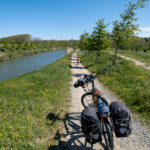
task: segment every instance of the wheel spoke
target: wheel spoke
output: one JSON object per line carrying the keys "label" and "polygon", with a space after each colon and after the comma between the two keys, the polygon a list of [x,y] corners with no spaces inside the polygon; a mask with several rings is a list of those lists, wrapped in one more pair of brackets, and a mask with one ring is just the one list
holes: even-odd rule
{"label": "wheel spoke", "polygon": [[106,145],[108,150],[113,150],[114,149],[113,136],[112,130],[110,124],[108,122],[104,122],[106,123],[103,123],[103,134],[105,142]]}
{"label": "wheel spoke", "polygon": [[91,93],[88,93],[84,94],[84,95],[81,100],[83,106],[85,107],[90,106],[90,107],[94,107],[93,99],[93,95]]}

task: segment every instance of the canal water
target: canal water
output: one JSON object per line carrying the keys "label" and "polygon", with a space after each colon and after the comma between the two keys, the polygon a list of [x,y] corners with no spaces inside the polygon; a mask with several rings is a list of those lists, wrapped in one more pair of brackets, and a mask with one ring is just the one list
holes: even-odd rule
{"label": "canal water", "polygon": [[8,80],[13,78],[27,73],[30,72],[37,70],[43,67],[44,66],[54,62],[59,59],[65,55],[65,50],[56,50],[58,51],[54,51],[44,52],[40,53],[29,56],[27,56],[19,58],[9,61],[1,62],[0,65],[0,82],[5,81],[3,80]]}

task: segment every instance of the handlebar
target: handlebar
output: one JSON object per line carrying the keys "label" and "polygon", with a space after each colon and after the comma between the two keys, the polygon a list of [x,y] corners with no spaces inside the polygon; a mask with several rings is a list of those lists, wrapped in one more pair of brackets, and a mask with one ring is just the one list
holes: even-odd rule
{"label": "handlebar", "polygon": [[95,76],[91,75],[88,76],[89,80],[89,81],[93,81],[97,78]]}
{"label": "handlebar", "polygon": [[90,75],[84,74],[82,75],[81,75],[79,79],[78,79],[74,85],[74,87],[77,87],[82,86],[80,87],[85,88],[89,83],[90,82],[91,82],[93,87],[94,87],[94,80],[97,78],[95,76],[96,74],[91,75],[90,73]]}
{"label": "handlebar", "polygon": [[84,90],[85,91],[87,92],[86,87],[88,88],[89,91],[88,84],[91,83],[92,83],[92,87],[91,91],[94,91],[95,87],[94,86],[94,80],[97,78],[93,75],[87,75],[87,76],[83,81],[83,86],[81,86]]}
{"label": "handlebar", "polygon": [[96,78],[96,77],[92,75],[88,75],[84,80],[84,82],[88,84],[88,82],[93,82]]}

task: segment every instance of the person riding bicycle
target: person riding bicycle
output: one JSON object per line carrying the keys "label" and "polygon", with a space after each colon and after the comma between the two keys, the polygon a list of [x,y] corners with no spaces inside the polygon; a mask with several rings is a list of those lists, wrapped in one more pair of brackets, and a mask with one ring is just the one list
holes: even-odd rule
{"label": "person riding bicycle", "polygon": [[77,57],[77,65],[79,65],[80,59],[81,58]]}

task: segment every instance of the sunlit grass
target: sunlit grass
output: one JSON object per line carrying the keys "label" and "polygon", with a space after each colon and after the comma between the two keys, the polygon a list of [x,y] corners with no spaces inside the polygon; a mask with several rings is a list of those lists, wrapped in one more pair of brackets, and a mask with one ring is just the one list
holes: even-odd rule
{"label": "sunlit grass", "polygon": [[69,99],[69,89],[70,85],[69,83],[71,79],[69,66],[70,60],[66,57],[62,59],[39,70],[32,73],[27,74],[12,80],[0,83],[0,148],[5,150],[10,149],[16,150],[27,149],[31,150],[40,149],[47,149],[51,144],[55,142],[53,138],[57,130],[60,128],[59,125],[61,122],[60,120],[56,120],[53,125],[51,122],[53,120],[46,120],[48,114],[52,113],[59,116],[63,119],[63,116],[66,112],[68,107]]}
{"label": "sunlit grass", "polygon": [[[146,52],[140,51],[136,51],[122,50],[118,50],[118,54],[121,54],[128,57],[135,59],[144,63],[147,63],[145,64],[150,66],[150,51],[149,50]],[[110,50],[113,52],[114,52],[114,50]]]}

